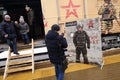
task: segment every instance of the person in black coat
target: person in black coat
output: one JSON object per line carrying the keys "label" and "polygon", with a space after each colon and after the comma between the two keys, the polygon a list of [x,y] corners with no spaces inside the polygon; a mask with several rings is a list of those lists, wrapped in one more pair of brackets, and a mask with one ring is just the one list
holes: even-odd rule
{"label": "person in black coat", "polygon": [[0,26],[0,30],[2,34],[2,36],[6,39],[7,43],[10,47],[11,48],[11,52],[15,52],[13,53],[19,55],[19,54],[17,50],[16,41],[16,36],[17,38],[16,33],[14,26],[14,22],[12,22],[10,16],[9,15],[5,15],[5,17],[3,21],[1,22]]}
{"label": "person in black coat", "polygon": [[35,23],[34,18],[35,20],[34,16],[34,12],[32,8],[30,6],[26,5],[25,8],[25,9],[27,13],[28,20],[28,24],[30,28],[30,30],[28,34],[29,34],[31,40],[33,37],[35,39],[36,34],[35,36]]}
{"label": "person in black coat", "polygon": [[67,48],[68,45],[66,40],[61,34],[60,36],[58,32],[60,29],[59,25],[55,24],[53,26],[52,24],[51,31],[50,29],[45,37],[45,40],[48,51],[49,58],[52,64],[53,63],[55,66],[56,76],[57,80],[63,80],[64,78],[64,70],[62,70],[62,63],[65,58],[66,58],[65,55],[64,51],[66,51],[63,49]]}

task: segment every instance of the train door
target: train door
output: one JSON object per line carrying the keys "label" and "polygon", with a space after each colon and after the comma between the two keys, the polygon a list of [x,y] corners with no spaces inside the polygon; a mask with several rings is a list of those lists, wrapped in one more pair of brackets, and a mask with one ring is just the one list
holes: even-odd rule
{"label": "train door", "polygon": [[[23,16],[25,21],[28,23],[28,15],[25,9],[25,6],[28,5],[29,5],[30,8],[33,9],[34,13],[34,25],[32,29],[34,30],[32,34],[34,34],[34,38],[37,39],[45,38],[43,37],[45,36],[44,29],[43,19],[42,15],[43,17],[42,13],[41,4],[40,0],[1,0],[0,3],[1,6],[0,7],[5,8],[3,9],[7,10],[8,14],[10,15],[12,20],[15,21],[19,21],[19,17],[22,16]],[[18,35],[20,34],[18,33],[17,33]]]}

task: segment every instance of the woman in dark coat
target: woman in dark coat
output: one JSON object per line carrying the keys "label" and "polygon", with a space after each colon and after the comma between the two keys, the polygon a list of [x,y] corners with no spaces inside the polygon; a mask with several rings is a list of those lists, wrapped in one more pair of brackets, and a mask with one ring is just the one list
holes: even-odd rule
{"label": "woman in dark coat", "polygon": [[51,29],[52,30],[49,30],[45,38],[46,45],[48,50],[48,53],[51,63],[53,63],[55,67],[56,75],[57,80],[64,80],[64,70],[62,68],[62,63],[65,58],[65,56],[64,49],[67,48],[68,45],[66,39],[61,35],[59,35],[58,30],[59,32],[60,28],[57,24],[54,24]]}

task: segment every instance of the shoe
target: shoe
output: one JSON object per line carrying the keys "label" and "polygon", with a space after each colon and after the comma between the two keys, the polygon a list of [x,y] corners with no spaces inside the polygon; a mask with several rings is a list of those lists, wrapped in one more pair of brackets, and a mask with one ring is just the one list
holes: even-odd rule
{"label": "shoe", "polygon": [[13,54],[19,55],[21,55],[17,52],[16,52]]}
{"label": "shoe", "polygon": [[76,63],[80,63],[80,61],[76,61]]}
{"label": "shoe", "polygon": [[24,43],[25,46],[27,43]]}
{"label": "shoe", "polygon": [[10,52],[13,52],[13,50],[10,50]]}
{"label": "shoe", "polygon": [[84,64],[89,64],[89,62],[84,62]]}

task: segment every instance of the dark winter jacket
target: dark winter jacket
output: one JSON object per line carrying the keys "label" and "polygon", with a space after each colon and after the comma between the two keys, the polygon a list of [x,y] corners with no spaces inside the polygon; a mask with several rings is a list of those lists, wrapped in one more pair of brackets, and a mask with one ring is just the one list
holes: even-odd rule
{"label": "dark winter jacket", "polygon": [[32,25],[34,21],[34,12],[31,8],[27,14],[28,16],[28,21],[29,25]]}
{"label": "dark winter jacket", "polygon": [[0,30],[3,36],[7,34],[8,34],[8,37],[6,38],[11,39],[16,38],[16,33],[14,25],[14,22],[10,21],[11,22],[2,21],[0,25]]}
{"label": "dark winter jacket", "polygon": [[66,40],[63,36],[59,36],[59,35],[55,30],[54,32],[54,28],[48,32],[45,38],[45,40],[48,51],[49,56],[51,63],[56,64],[61,64],[62,62],[65,58],[65,56],[64,49],[67,48],[68,44],[67,46],[67,41]]}
{"label": "dark winter jacket", "polygon": [[73,42],[76,48],[77,47],[82,48],[86,48],[86,44],[87,44],[87,48],[90,48],[90,41],[89,37],[85,31],[84,30],[82,31],[76,31],[74,34],[73,38]]}

